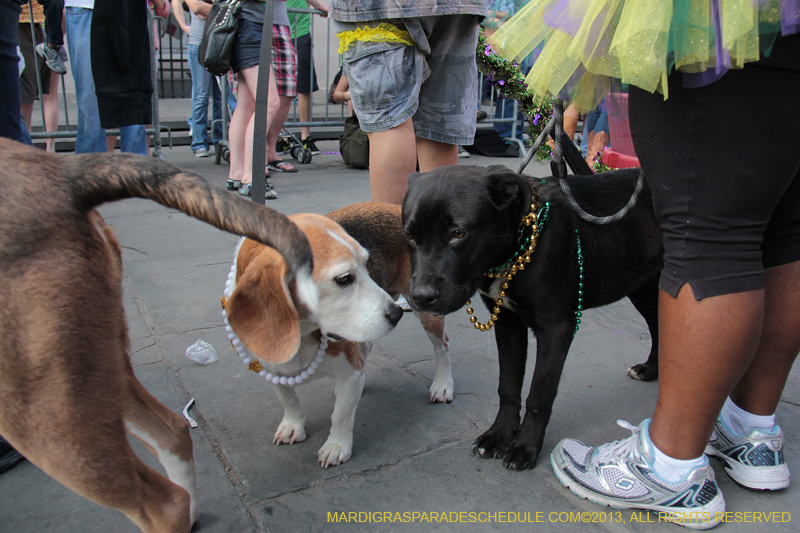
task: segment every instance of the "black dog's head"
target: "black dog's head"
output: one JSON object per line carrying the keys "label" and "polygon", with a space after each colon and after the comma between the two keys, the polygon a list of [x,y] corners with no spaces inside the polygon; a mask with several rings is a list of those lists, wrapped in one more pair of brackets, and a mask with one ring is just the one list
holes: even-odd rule
{"label": "black dog's head", "polygon": [[522,218],[530,210],[532,191],[527,179],[502,166],[482,167],[448,166],[427,173],[414,175],[410,178],[402,212],[405,238],[411,260],[410,303],[416,310],[436,315],[443,315],[453,312],[463,305],[476,291],[484,273],[490,268],[501,265],[515,253]]}

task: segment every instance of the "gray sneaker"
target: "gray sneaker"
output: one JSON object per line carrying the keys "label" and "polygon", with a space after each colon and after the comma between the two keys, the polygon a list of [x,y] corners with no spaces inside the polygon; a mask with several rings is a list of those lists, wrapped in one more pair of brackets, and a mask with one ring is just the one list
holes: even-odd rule
{"label": "gray sneaker", "polygon": [[47,66],[53,71],[59,74],[67,74],[65,63],[67,57],[63,46],[58,49],[52,48],[45,43],[39,43],[35,48],[37,53],[44,58]]}
{"label": "gray sneaker", "polygon": [[624,509],[642,509],[659,512],[659,521],[668,521],[693,529],[708,529],[718,525],[725,512],[725,500],[716,483],[713,471],[706,458],[705,464],[692,470],[684,480],[674,483],[665,482],[653,470],[653,444],[649,437],[649,418],[636,427],[620,419],[617,424],[633,432],[629,438],[595,447],[591,447],[572,439],[564,439],[556,445],[551,455],[551,463],[558,480],[576,495],[599,504]]}
{"label": "gray sneaker", "polygon": [[705,451],[707,455],[720,459],[727,474],[738,484],[754,490],[778,490],[788,488],[790,481],[789,468],[784,459],[783,448],[784,437],[781,428],[776,425],[770,431],[755,429],[743,436],[735,435],[719,417]]}

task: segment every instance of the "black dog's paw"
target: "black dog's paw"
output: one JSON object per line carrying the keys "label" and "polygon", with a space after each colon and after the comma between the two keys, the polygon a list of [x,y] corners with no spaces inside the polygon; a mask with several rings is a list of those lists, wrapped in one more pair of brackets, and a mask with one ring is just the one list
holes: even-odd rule
{"label": "black dog's paw", "polygon": [[658,376],[658,366],[647,362],[635,365],[626,370],[629,376],[634,379],[644,381],[650,381],[655,380]]}
{"label": "black dog's paw", "polygon": [[490,429],[475,439],[472,449],[473,453],[481,457],[486,458],[502,457],[505,449],[513,438],[513,431],[509,432]]}
{"label": "black dog's paw", "polygon": [[523,442],[513,441],[504,452],[503,465],[508,469],[517,471],[534,468],[541,449]]}

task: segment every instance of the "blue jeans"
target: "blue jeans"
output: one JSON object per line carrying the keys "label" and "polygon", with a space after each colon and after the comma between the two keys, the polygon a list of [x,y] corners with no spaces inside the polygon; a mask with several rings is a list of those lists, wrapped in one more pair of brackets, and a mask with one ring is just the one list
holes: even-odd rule
{"label": "blue jeans", "polygon": [[586,123],[581,141],[581,151],[584,156],[586,156],[588,152],[588,140],[589,132],[602,132],[609,133],[609,129],[607,111],[604,103],[602,100],[594,110],[587,114],[585,121]]}
{"label": "blue jeans", "polygon": [[222,131],[221,120],[222,116],[221,93],[213,75],[203,68],[198,59],[199,46],[195,45],[188,45],[187,51],[189,65],[192,78],[192,117],[191,121],[192,139],[191,148],[193,152],[202,148],[208,150],[209,146],[207,130],[208,124],[208,111],[209,97],[213,95],[213,110],[212,114],[214,122],[211,135],[211,143],[215,144],[222,139]]}
{"label": "blue jeans", "polygon": [[[92,72],[90,48],[91,44],[90,36],[91,30],[92,9],[71,7],[66,7],[66,34],[71,68],[75,84],[76,97],[78,106],[78,120],[75,154],[107,151],[105,130],[100,126],[99,112]],[[146,155],[147,147],[145,129],[143,125],[133,125],[120,128],[121,151]]]}

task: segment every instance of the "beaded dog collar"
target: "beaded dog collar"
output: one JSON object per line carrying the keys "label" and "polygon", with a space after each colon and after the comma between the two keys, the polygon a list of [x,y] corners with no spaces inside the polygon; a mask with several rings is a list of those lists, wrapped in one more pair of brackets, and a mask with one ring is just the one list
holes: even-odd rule
{"label": "beaded dog collar", "polygon": [[474,315],[474,310],[471,306],[471,299],[466,302],[467,307],[466,312],[470,317],[470,321],[477,330],[484,331],[490,331],[498,318],[509,283],[518,272],[525,269],[525,265],[531,261],[531,255],[536,248],[538,237],[549,212],[549,202],[545,202],[537,214],[537,207],[534,199],[531,205],[530,212],[523,217],[520,232],[520,241],[527,227],[531,227],[531,234],[519,247],[512,258],[501,266],[491,269],[483,275],[490,278],[503,279],[490,319],[485,323],[480,323]]}
{"label": "beaded dog collar", "polygon": [[[471,306],[471,300],[466,301],[466,311],[474,328],[483,331],[490,331],[495,324],[502,309],[503,299],[514,275],[521,270],[525,270],[525,265],[531,261],[531,256],[536,247],[539,236],[544,229],[549,217],[550,202],[546,201],[537,214],[535,201],[531,206],[531,211],[523,217],[520,233],[520,240],[527,227],[531,228],[531,233],[511,259],[499,267],[493,268],[483,275],[490,278],[503,279],[490,319],[484,324],[479,323],[473,314],[474,310]],[[584,283],[584,258],[578,229],[575,230],[576,246],[576,258],[578,265],[578,295],[575,315],[576,323],[573,334],[573,338],[580,327],[583,309]]]}
{"label": "beaded dog collar", "polygon": [[315,357],[307,366],[294,376],[282,376],[275,372],[268,372],[259,361],[248,356],[247,350],[233,330],[229,323],[226,310],[226,302],[232,293],[233,281],[235,277],[235,262],[229,273],[221,300],[223,317],[227,335],[234,349],[248,369],[256,373],[272,384],[290,386],[298,385],[316,373],[316,370],[323,361],[330,338],[320,329],[320,342]]}

